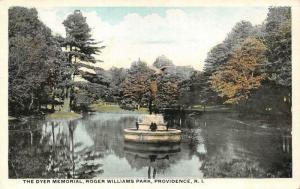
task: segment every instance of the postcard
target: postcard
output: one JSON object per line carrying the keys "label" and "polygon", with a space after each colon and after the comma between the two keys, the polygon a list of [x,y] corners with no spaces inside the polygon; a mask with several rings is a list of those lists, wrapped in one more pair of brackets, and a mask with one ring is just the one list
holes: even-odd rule
{"label": "postcard", "polygon": [[63,187],[148,188],[196,188],[200,187],[209,188],[300,188],[299,159],[299,102],[297,98],[299,90],[299,41],[299,1],[284,2],[274,1],[260,3],[236,1],[221,2],[195,1],[188,2],[178,1],[110,1],[63,1],[42,1],[0,1],[1,11],[1,85],[1,139],[1,188],[41,188]]}

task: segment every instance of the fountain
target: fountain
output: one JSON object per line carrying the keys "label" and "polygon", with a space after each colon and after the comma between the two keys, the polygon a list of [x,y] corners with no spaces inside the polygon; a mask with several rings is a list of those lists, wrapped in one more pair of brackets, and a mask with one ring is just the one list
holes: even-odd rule
{"label": "fountain", "polygon": [[[135,127],[136,128],[132,128],[124,129],[124,138],[126,142],[152,143],[157,143],[161,144],[166,143],[179,143],[181,140],[181,131],[176,129],[170,129],[168,124],[164,120],[163,116],[161,114],[157,114],[156,102],[157,103],[156,97],[157,89],[157,83],[156,79],[158,74],[162,74],[164,69],[164,68],[152,75],[152,77],[150,85],[150,89],[151,95],[149,99],[149,109],[150,115],[145,115],[142,119],[142,121],[137,121]],[[152,114],[153,110],[155,114]]]}
{"label": "fountain", "polygon": [[163,116],[160,114],[156,115],[146,115],[142,121],[143,122],[137,122],[136,124],[136,128],[132,128],[124,129],[124,135],[125,141],[131,142],[152,143],[179,143],[181,140],[181,131],[176,129],[169,129],[166,124],[163,120]]}

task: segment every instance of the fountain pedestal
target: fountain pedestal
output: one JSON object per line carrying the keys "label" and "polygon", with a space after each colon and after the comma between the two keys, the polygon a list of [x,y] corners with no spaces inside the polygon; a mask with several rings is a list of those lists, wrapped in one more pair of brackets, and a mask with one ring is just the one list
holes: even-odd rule
{"label": "fountain pedestal", "polygon": [[[165,123],[162,115],[158,114],[159,115],[147,115],[143,118],[141,122],[137,122],[136,128],[132,128],[124,129],[124,137],[125,141],[144,143],[179,143],[181,140],[181,131],[176,129],[169,129],[167,128],[167,124]],[[156,128],[155,130],[151,129],[151,124],[155,124]]]}

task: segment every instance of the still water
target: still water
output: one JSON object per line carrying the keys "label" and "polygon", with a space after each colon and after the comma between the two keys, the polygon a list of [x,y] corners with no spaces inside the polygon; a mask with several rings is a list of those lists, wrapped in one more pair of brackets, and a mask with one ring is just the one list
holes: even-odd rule
{"label": "still water", "polygon": [[250,178],[279,177],[291,177],[292,168],[291,161],[291,136],[288,123],[275,121],[271,123],[263,120],[247,121],[242,121],[236,116],[228,114],[208,114],[189,116],[183,120],[175,116],[164,116],[173,126],[183,131],[182,141],[177,150],[168,151],[164,150],[148,151],[150,146],[130,143],[124,143],[123,134],[123,128],[135,127],[135,123],[143,114],[91,113],[76,121],[60,121],[50,122],[40,118],[32,118],[25,122],[9,122],[9,178],[87,178],[132,177],[155,178],[195,177],[199,178],[236,177]]}

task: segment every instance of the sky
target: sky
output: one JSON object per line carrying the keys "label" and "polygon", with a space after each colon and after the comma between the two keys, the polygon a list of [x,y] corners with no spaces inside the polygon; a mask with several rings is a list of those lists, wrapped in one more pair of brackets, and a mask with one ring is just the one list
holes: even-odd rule
{"label": "sky", "polygon": [[39,14],[39,18],[55,33],[65,36],[65,30],[62,22],[75,10],[81,10],[92,30],[92,37],[97,40],[107,47],[96,58],[105,61],[94,65],[108,70],[111,66],[128,68],[133,61],[140,59],[151,65],[159,55],[163,55],[169,58],[176,66],[191,66],[198,70],[202,69],[208,52],[214,46],[223,41],[234,25],[238,22],[244,20],[250,21],[254,25],[261,24],[267,16],[268,7],[56,7],[44,8],[37,8]]}

